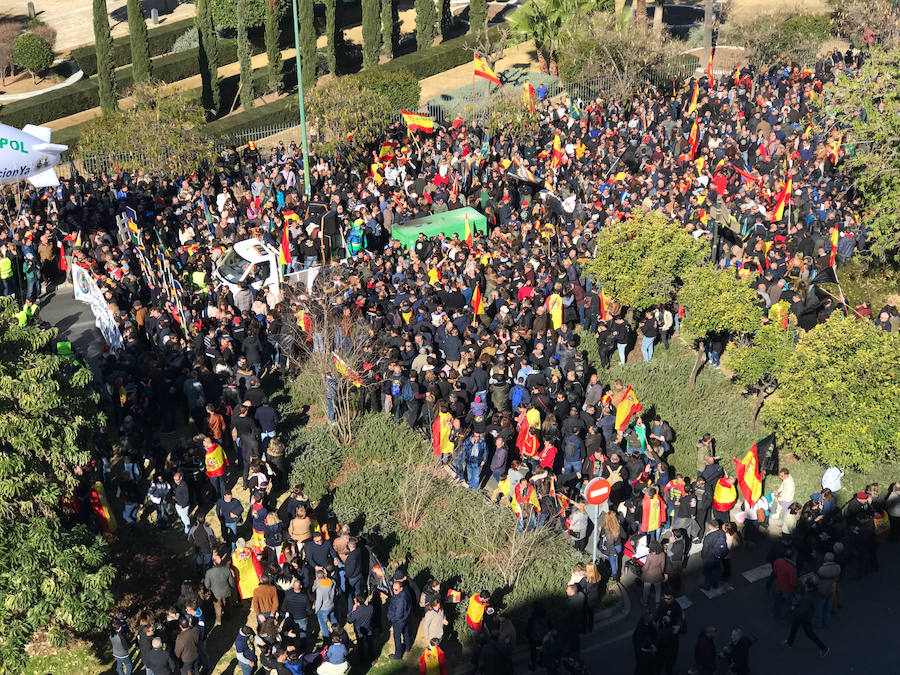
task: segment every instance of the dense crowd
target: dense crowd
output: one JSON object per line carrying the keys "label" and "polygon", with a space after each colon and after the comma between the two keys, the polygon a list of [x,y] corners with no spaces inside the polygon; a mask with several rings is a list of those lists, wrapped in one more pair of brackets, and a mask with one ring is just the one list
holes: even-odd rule
{"label": "dense crowd", "polygon": [[[674,432],[663,418],[644,419],[629,387],[594,371],[579,348],[576,326],[596,336],[603,367],[615,357],[625,364],[639,334],[645,362],[678,331],[683,311],[672,301],[629,321],[624,310],[582,271],[605,224],[654,210],[710,244],[710,259],[742,276],[753,272],[764,310],[785,299],[798,325],[807,329],[843,306],[808,284],[817,271],[829,268],[835,227],[838,263],[866,248],[868,236],[857,196],[836,168],[843,153],[840,127],[813,118],[812,108],[836,70],[858,68],[859,55],[834,53],[809,69],[789,62],[757,73],[745,68],[710,84],[705,78],[621,101],[541,101],[540,124],[518,144],[461,120],[410,139],[400,127],[372,143],[374,170],[368,174],[336,157],[312,157],[309,195],[304,195],[299,148],[280,144],[265,152],[253,145],[224,152],[214,168],[188,176],[156,177],[141,172],[75,176],[54,191],[28,191],[5,211],[0,287],[31,306],[74,265],[85,267],[99,284],[123,338],[123,348],[105,352],[96,369],[103,400],[120,440],[121,472],[105,437],[79,491],[82,516],[90,520],[94,473],[121,495],[124,523],[136,526],[140,505],[149,500],[157,527],[180,526],[195,553],[197,574],[162,620],[149,612],[134,620],[142,661],[152,674],[208,672],[206,640],[238,598],[251,599],[256,622],[241,629],[234,644],[242,672],[345,672],[353,641],[343,627],[352,623],[359,659],[374,659],[374,637],[391,624],[396,659],[412,649],[414,617],[421,611],[427,645],[419,660],[423,673],[444,673],[445,587],[432,579],[420,592],[401,566],[387,583],[363,537],[308,501],[301,486],[290,486],[278,416],[261,383],[269,372],[285,372],[312,351],[355,349],[359,356],[358,412],[382,412],[432,438],[437,464],[455,479],[511,506],[522,529],[557,527],[583,552],[596,529],[599,560],[573,572],[566,597],[588,633],[610,576],[620,577],[625,561],[642,577],[647,615],[634,639],[640,672],[672,672],[682,618],[674,599],[693,543],[700,543],[705,587],[717,587],[740,536],[750,542],[760,525],[776,515],[787,540],[774,560],[776,597],[782,610],[799,586],[784,564],[818,575],[813,605],[820,620],[829,610],[818,599],[832,592],[823,565],[876,562],[869,524],[881,510],[860,506],[840,520],[830,515],[834,490],[804,504],[782,484],[775,501],[745,502],[718,459],[712,436],[697,441],[698,466],[670,466]],[[287,269],[318,268],[314,286],[223,284],[214,271],[231,244],[252,237],[286,253]],[[473,666],[484,674],[516,671],[508,656],[511,626],[482,590],[465,604]],[[419,239],[408,250],[390,236],[396,224],[465,206],[474,207],[487,217],[487,232]],[[527,628],[532,665],[577,669],[577,631],[563,631],[538,607]],[[592,523],[581,490],[595,476],[612,484],[611,508]],[[110,636],[120,672],[131,673],[129,622],[116,619]],[[127,205],[138,215],[134,239],[113,224]],[[709,364],[716,368],[729,336],[717,334],[709,341]],[[747,649],[748,638],[737,634],[729,651],[733,672]],[[697,666],[705,674],[718,653],[697,645]],[[872,319],[889,331],[898,314],[890,305]],[[791,175],[789,207],[774,218],[778,196]],[[212,503],[226,551],[204,514]],[[894,491],[885,509],[896,519],[900,505]],[[230,490],[239,465],[242,499]],[[336,387],[325,392],[332,422]],[[795,625],[812,636],[807,614]]]}

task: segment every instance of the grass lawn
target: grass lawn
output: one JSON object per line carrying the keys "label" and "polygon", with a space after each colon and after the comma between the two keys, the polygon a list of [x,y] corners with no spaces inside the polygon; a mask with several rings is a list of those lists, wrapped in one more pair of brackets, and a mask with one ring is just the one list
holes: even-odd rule
{"label": "grass lawn", "polygon": [[33,654],[29,659],[24,670],[24,675],[59,675],[64,673],[78,675],[97,675],[114,671],[112,660],[111,651],[106,651],[98,656],[97,651],[104,646],[98,642],[96,646],[90,643],[80,641],[60,650],[51,650],[46,653]]}

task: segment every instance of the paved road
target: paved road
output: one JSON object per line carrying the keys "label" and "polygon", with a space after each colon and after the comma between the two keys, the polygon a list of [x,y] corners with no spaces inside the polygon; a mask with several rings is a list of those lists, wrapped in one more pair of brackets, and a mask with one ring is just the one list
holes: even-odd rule
{"label": "paved road", "polygon": [[105,343],[100,332],[96,327],[94,317],[88,304],[75,300],[71,284],[66,284],[57,288],[53,294],[41,299],[40,317],[59,329],[61,339],[66,339],[73,343],[73,347],[84,355],[93,366],[101,355]]}
{"label": "paved road", "polygon": [[[677,598],[684,608],[688,623],[688,633],[681,637],[677,673],[685,674],[693,662],[693,649],[698,635],[708,624],[718,627],[717,645],[721,648],[727,643],[731,629],[739,627],[759,640],[751,650],[752,673],[786,673],[804,674],[817,672],[844,673],[900,672],[893,649],[892,634],[900,604],[900,590],[895,571],[900,563],[900,545],[883,544],[879,550],[881,572],[858,580],[846,579],[842,582],[845,598],[845,607],[833,617],[830,626],[816,632],[832,650],[825,658],[820,657],[816,646],[799,630],[792,649],[781,644],[789,630],[789,623],[772,618],[770,600],[765,588],[768,567],[763,567],[766,546],[738,551],[728,591],[710,599],[697,587],[700,581],[699,560],[692,560],[684,584],[685,595]],[[629,617],[605,635],[586,641],[582,652],[590,674],[631,673],[635,665],[630,637],[641,613],[639,587],[631,584],[632,611]]]}

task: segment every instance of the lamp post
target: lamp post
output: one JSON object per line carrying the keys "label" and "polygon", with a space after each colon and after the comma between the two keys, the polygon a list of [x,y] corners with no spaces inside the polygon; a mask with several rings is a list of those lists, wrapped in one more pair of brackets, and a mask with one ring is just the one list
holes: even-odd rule
{"label": "lamp post", "polygon": [[309,197],[311,193],[309,174],[310,173],[308,147],[307,133],[305,117],[304,94],[303,90],[302,73],[299,39],[299,25],[297,0],[292,0],[293,23],[295,43],[295,51],[297,79],[299,111],[302,140],[303,176],[305,196]]}

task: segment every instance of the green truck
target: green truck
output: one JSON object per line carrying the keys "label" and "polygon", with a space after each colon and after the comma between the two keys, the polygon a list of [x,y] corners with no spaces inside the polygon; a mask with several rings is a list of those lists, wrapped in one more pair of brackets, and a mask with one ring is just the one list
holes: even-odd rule
{"label": "green truck", "polygon": [[441,233],[450,238],[455,233],[462,239],[465,235],[465,224],[467,216],[473,235],[476,230],[486,234],[487,230],[486,217],[470,206],[438,214],[434,214],[408,221],[392,227],[391,236],[401,242],[404,247],[408,248],[414,245],[419,233],[423,233],[428,239]]}

